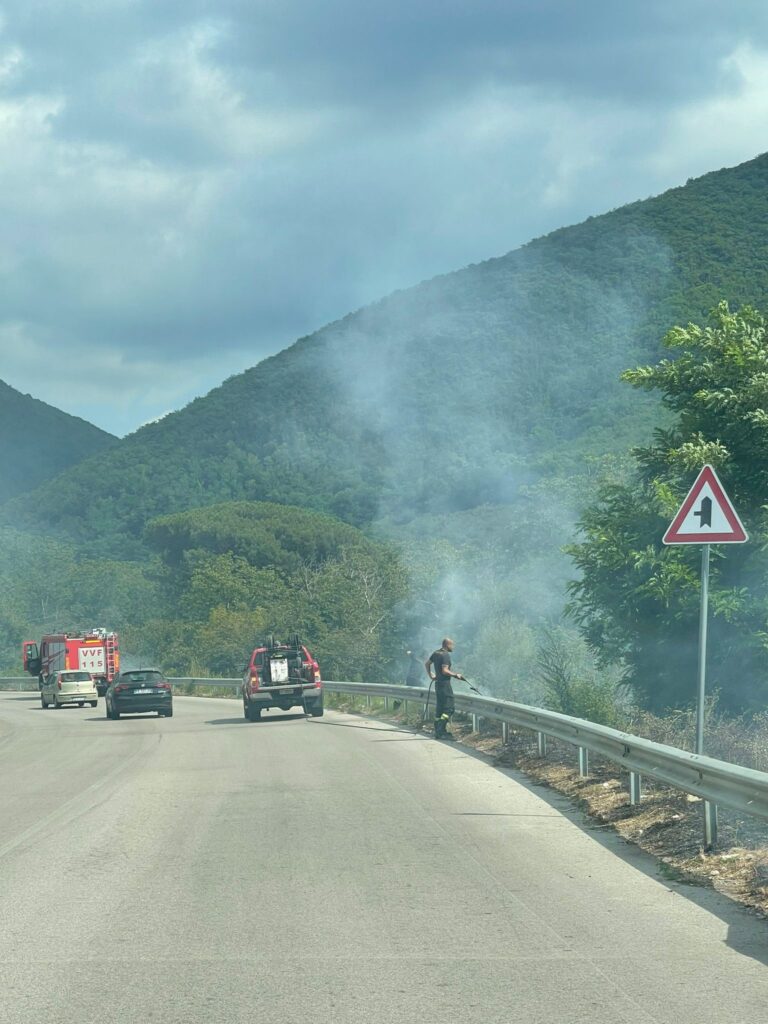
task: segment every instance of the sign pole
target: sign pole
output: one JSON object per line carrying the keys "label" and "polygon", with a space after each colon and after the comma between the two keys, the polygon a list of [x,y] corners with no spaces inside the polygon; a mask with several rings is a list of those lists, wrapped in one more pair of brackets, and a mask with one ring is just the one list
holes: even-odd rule
{"label": "sign pole", "polygon": [[[702,547],[701,574],[701,597],[699,630],[698,683],[695,753],[700,755],[704,754],[704,730],[706,690],[706,666],[710,552],[710,545],[705,543]],[[707,801],[703,801],[704,848],[710,851],[717,843],[717,806]]]}
{"label": "sign pole", "polygon": [[701,572],[701,592],[698,659],[698,688],[696,728],[695,753],[700,755],[704,754],[704,732],[707,640],[708,612],[709,580],[710,545],[705,543],[702,547]]}

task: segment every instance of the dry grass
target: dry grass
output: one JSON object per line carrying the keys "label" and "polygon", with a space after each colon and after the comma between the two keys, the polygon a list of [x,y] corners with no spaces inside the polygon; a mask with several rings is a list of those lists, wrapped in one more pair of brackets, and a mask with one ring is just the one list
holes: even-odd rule
{"label": "dry grass", "polygon": [[[762,771],[768,771],[768,713],[752,717],[730,718],[718,713],[714,702],[710,700],[705,719],[705,750],[708,755],[721,760]],[[694,750],[695,714],[692,710],[672,712],[662,717],[639,711],[632,712],[621,726],[627,732],[685,750]]]}

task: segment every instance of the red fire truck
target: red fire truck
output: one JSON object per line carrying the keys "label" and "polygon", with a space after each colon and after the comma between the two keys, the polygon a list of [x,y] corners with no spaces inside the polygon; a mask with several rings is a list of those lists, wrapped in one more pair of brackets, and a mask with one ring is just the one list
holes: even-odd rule
{"label": "red fire truck", "polygon": [[40,642],[28,641],[23,642],[23,662],[25,672],[37,676],[41,685],[44,678],[58,670],[81,670],[90,672],[96,682],[97,693],[102,697],[119,669],[119,639],[117,634],[100,628],[80,633],[63,633],[44,635]]}

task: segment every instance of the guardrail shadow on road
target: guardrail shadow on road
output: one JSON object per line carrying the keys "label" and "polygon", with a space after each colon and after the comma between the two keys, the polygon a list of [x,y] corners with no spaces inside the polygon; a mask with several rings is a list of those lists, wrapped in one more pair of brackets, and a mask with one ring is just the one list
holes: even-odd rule
{"label": "guardrail shadow on road", "polygon": [[[322,723],[318,722],[314,724],[321,724],[325,727],[353,729],[361,729],[370,732],[381,731],[400,732],[405,731],[404,728],[397,727],[382,727],[374,730],[371,726],[340,722],[331,721],[324,719]],[[378,718],[376,721],[380,721]]]}
{"label": "guardrail shadow on road", "polygon": [[[728,929],[725,944],[737,952],[768,967],[768,932],[764,923],[753,915],[747,908],[713,889],[689,883],[667,880],[662,875],[663,863],[639,847],[629,843],[613,830],[599,826],[588,817],[586,813],[573,804],[570,797],[528,777],[519,769],[499,764],[495,757],[459,742],[447,749],[457,758],[470,757],[482,762],[509,778],[557,812],[552,818],[563,817],[578,828],[592,840],[633,868],[667,888],[669,892],[686,899],[723,921]],[[395,729],[439,743],[419,729],[404,725]],[[354,713],[365,715],[364,710]]]}

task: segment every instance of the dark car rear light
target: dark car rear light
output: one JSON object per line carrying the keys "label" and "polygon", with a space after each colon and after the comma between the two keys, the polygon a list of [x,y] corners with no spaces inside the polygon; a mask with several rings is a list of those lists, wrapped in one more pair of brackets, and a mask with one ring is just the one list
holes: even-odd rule
{"label": "dark car rear light", "polygon": [[167,681],[160,681],[155,684],[155,687],[158,689],[171,690],[171,684]]}

